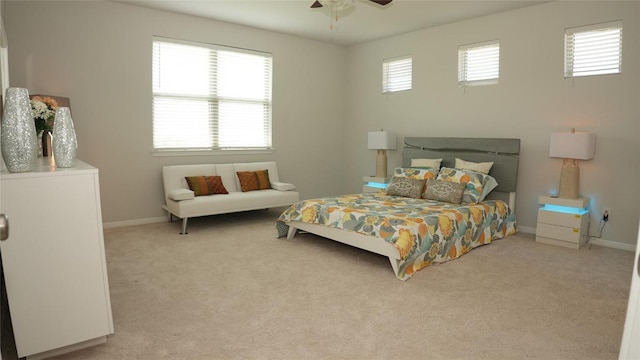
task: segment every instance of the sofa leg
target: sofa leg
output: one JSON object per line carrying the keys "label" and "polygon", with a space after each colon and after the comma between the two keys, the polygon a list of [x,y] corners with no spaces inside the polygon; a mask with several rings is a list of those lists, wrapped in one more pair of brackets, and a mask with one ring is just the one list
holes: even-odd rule
{"label": "sofa leg", "polygon": [[182,230],[180,234],[183,235],[188,234],[187,231],[187,224],[188,218],[186,217],[184,217],[182,223]]}
{"label": "sofa leg", "polygon": [[168,211],[167,214],[168,212],[168,221],[170,224],[173,220],[173,217],[171,212]]}

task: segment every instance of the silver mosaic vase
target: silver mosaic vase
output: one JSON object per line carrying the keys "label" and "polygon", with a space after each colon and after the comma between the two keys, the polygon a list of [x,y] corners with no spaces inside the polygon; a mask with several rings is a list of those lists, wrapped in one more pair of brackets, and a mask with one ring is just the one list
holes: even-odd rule
{"label": "silver mosaic vase", "polygon": [[0,127],[1,135],[1,151],[6,166],[9,172],[27,172],[35,170],[38,151],[37,136],[29,98],[28,90],[24,88],[16,88],[12,87],[7,89],[2,119],[2,123]]}
{"label": "silver mosaic vase", "polygon": [[56,167],[63,168],[67,168],[74,167],[76,161],[77,151],[77,140],[69,107],[59,107],[56,111],[53,129],[53,140],[52,138],[53,155]]}

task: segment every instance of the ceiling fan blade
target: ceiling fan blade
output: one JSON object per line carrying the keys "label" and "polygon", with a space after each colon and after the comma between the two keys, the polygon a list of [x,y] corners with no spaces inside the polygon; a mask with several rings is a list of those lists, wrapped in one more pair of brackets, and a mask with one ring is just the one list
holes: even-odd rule
{"label": "ceiling fan blade", "polygon": [[380,5],[384,5],[383,6],[388,4],[392,2],[392,0],[369,0]]}
{"label": "ceiling fan blade", "polygon": [[311,8],[320,8],[324,6],[317,0],[311,5]]}

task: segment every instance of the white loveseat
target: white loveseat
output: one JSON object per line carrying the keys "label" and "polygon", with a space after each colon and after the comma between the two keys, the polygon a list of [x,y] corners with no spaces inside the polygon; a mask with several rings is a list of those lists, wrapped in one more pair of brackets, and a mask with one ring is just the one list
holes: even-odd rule
{"label": "white loveseat", "polygon": [[[182,229],[181,234],[187,234],[187,218],[202,216],[286,206],[290,205],[299,201],[299,194],[293,184],[280,182],[276,162],[253,162],[251,163],[209,164],[163,166],[162,172],[166,204],[162,206],[168,213],[169,221],[173,220],[172,215],[182,219]],[[228,193],[202,196],[197,196],[191,191],[185,178],[190,176],[221,176],[222,182]],[[242,192],[236,172],[241,171],[256,171],[268,169],[269,180],[271,189]]]}

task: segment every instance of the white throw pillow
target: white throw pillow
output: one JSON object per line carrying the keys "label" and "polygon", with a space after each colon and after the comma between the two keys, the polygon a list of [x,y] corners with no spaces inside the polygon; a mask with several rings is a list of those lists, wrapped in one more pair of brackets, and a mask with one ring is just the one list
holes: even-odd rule
{"label": "white throw pillow", "polygon": [[455,158],[455,168],[463,170],[470,170],[478,172],[485,174],[488,174],[494,162],[481,162],[479,163],[467,161],[457,158]]}
{"label": "white throw pillow", "polygon": [[442,158],[438,159],[411,159],[411,167],[427,167],[437,169],[439,169],[442,161]]}

